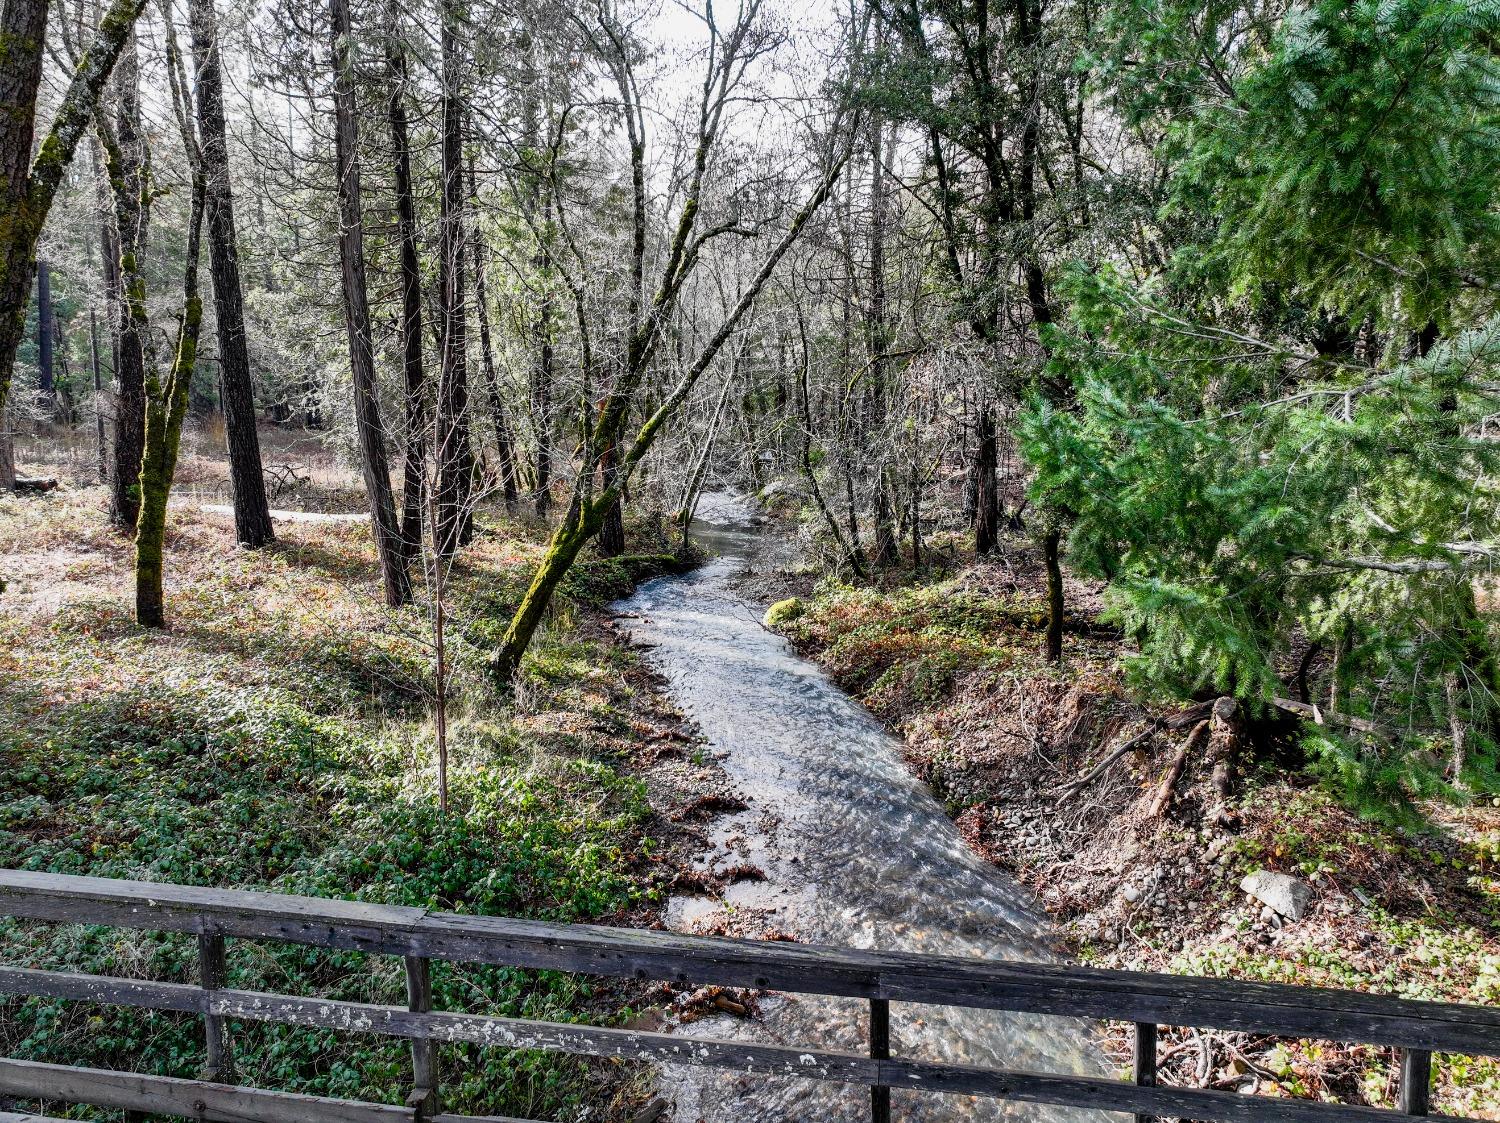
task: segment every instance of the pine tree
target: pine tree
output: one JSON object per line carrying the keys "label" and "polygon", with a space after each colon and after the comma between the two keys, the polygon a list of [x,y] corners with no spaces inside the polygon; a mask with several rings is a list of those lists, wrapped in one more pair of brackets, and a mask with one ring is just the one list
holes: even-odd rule
{"label": "pine tree", "polygon": [[1494,298],[1500,92],[1490,43],[1500,10],[1485,4],[1404,0],[1373,5],[1330,1],[1289,13],[1277,28],[1241,28],[1247,48],[1205,67],[1201,29],[1169,7],[1125,5],[1114,14],[1117,105],[1137,127],[1159,134],[1171,184],[1158,228],[1177,240],[1166,266],[1142,284],[1113,269],[1073,276],[1069,321],[1053,334],[1052,372],[1075,386],[1076,409],[1035,399],[1024,417],[1024,450],[1037,472],[1035,496],[1076,516],[1068,547],[1074,566],[1108,580],[1108,611],[1140,645],[1130,667],[1144,681],[1185,695],[1225,691],[1262,706],[1301,687],[1336,711],[1304,743],[1340,783],[1387,800],[1449,787],[1492,784],[1500,710],[1493,640],[1474,606],[1473,582],[1500,550],[1496,483],[1500,447],[1483,437],[1484,418],[1499,410],[1500,320]]}

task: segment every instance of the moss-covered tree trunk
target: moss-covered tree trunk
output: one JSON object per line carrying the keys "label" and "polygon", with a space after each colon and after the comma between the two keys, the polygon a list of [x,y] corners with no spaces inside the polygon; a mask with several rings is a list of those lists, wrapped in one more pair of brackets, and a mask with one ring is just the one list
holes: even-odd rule
{"label": "moss-covered tree trunk", "polygon": [[521,660],[546,613],[555,592],[585,544],[598,530],[602,522],[603,510],[596,500],[592,503],[577,504],[554,533],[547,550],[491,661],[491,671],[497,681],[503,683],[511,681],[519,669]]}
{"label": "moss-covered tree trunk", "polygon": [[194,188],[184,271],[184,295],[172,363],[164,380],[153,364],[147,377],[145,443],[140,474],[140,510],[136,533],[136,617],[139,625],[161,628],[165,623],[163,575],[165,527],[168,503],[177,465],[190,388],[195,367],[202,320],[202,304],[198,281],[201,235],[205,205],[205,185],[200,174]]}
{"label": "moss-covered tree trunk", "polygon": [[146,248],[151,198],[149,159],[141,128],[137,49],[133,34],[122,52],[115,83],[115,122],[106,165],[110,182],[119,260],[116,266],[121,288],[116,308],[116,333],[119,343],[115,373],[116,392],[113,416],[113,469],[111,474],[110,517],[116,527],[133,531],[138,524],[140,496],[139,481],[144,445],[146,402],[145,386],[150,327],[145,305],[144,280],[140,270]]}
{"label": "moss-covered tree trunk", "polygon": [[[46,0],[5,0],[0,7],[0,419],[5,415],[17,351],[24,335],[29,291],[35,275],[37,242],[66,169],[99,104],[101,94],[143,5],[145,0],[113,0],[102,19],[98,33],[75,70],[48,133],[33,159],[37,95],[40,84],[48,8]],[[10,488],[15,481],[8,445],[0,451],[0,487]],[[0,423],[0,444],[6,440]]]}

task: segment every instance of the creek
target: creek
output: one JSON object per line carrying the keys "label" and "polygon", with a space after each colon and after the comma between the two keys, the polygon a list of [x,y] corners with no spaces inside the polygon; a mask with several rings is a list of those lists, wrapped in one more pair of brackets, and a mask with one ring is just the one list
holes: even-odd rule
{"label": "creek", "polygon": [[[749,602],[737,587],[746,569],[781,547],[746,500],[722,491],[704,496],[692,531],[711,559],[691,573],[652,580],[616,607],[661,673],[677,706],[698,726],[746,808],[709,824],[710,847],[696,859],[700,869],[712,872],[750,865],[764,872],[765,880],[739,880],[717,897],[679,896],[668,902],[667,925],[681,931],[707,930],[738,912],[805,943],[1045,962],[1054,958],[1054,936],[1043,912],[1016,882],[971,851],[929,788],[911,775],[903,760],[901,743],[815,666],[761,624],[763,606]],[[1086,1023],[1070,1019],[892,1003],[892,1056],[1013,1069],[1101,1075],[1104,1067]],[[838,1123],[870,1119],[866,1088],[682,1066],[661,1072],[658,1092],[675,1105],[674,1123]],[[717,1015],[677,1027],[678,1033],[866,1052],[867,1007],[857,1000],[779,994],[762,1000],[755,1019]],[[909,1123],[1007,1118],[1080,1119],[1087,1113],[896,1090],[892,1117]]]}

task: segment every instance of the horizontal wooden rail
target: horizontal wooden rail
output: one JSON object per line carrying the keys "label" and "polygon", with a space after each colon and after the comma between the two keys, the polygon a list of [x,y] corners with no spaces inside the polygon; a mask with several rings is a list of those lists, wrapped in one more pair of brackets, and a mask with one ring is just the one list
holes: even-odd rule
{"label": "horizontal wooden rail", "polygon": [[434,912],[420,909],[273,894],[0,870],[0,914],[54,921],[280,940],[317,946],[443,960],[896,1001],[1199,1027],[1480,1055],[1500,1055],[1500,1009],[1402,999],[1341,990],[1022,962],[855,950],[775,941],[755,941]]}
{"label": "horizontal wooden rail", "polygon": [[412,1123],[414,1112],[404,1107],[282,1092],[202,1081],[76,1067],[0,1058],[0,1096],[41,1100],[63,1100],[129,1111],[174,1115],[223,1123]]}
{"label": "horizontal wooden rail", "polygon": [[[181,1013],[203,1018],[211,1071],[228,1071],[226,1029],[232,1021],[255,1021],[406,1039],[413,1043],[414,1090],[404,1106],[369,1104],[240,1087],[211,1080],[193,1081],[0,1059],[0,1098],[59,1100],[236,1123],[310,1119],[357,1123],[399,1119],[432,1123],[462,1123],[462,1117],[440,1113],[436,1043],[450,1042],[721,1068],[741,1073],[870,1086],[872,1118],[889,1118],[888,1088],[968,1095],[1133,1114],[1140,1121],[1162,1116],[1255,1123],[1383,1123],[1424,1113],[1432,1051],[1500,1055],[1500,1015],[1494,1009],[1395,999],[1334,990],[1060,966],[854,950],[474,916],[333,900],[0,870],[0,915],[197,934],[203,955],[199,986],[0,966],[0,995],[51,997]],[[432,1010],[427,963],[433,959],[859,997],[870,1001],[871,1035],[869,1054]],[[1400,1111],[1164,1086],[1155,1081],[1155,1043],[1158,1024],[1208,1026],[1274,1035],[1391,1045],[1403,1050]],[[889,1004],[895,1001],[1103,1018],[1135,1023],[1137,1044],[1133,1082],[1096,1077],[990,1069],[889,1056]],[[276,940],[405,957],[407,1005],[383,1005],[235,990],[224,984],[223,941],[227,937]]]}
{"label": "horizontal wooden rail", "polygon": [[[1024,1102],[1209,1120],[1280,1121],[1287,1123],[1389,1123],[1404,1116],[1391,1110],[1244,1096],[1234,1093],[1161,1086],[1136,1086],[1105,1078],[1023,1072],[865,1056],[800,1047],[693,1038],[676,1034],[445,1012],[415,1012],[403,1007],[227,990],[205,991],[190,985],[6,968],[0,970],[0,993],[64,998],[347,1032],[511,1048],[533,1049],[661,1063],[732,1069],[739,1073],[1011,1099]],[[13,1094],[7,1066],[27,1064],[0,1059],[0,1094]]]}

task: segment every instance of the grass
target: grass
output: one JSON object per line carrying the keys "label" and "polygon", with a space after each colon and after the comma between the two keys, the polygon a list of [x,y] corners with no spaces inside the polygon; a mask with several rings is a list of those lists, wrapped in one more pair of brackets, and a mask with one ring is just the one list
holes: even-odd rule
{"label": "grass", "polygon": [[[541,534],[519,523],[488,523],[453,574],[449,655],[453,661],[450,816],[435,809],[432,630],[425,610],[382,608],[367,529],[357,524],[279,524],[279,544],[255,555],[235,548],[225,519],[174,509],[167,561],[169,629],[150,633],[130,622],[128,546],[102,525],[99,488],[36,499],[0,498],[0,543],[9,582],[0,636],[0,866],[307,894],[558,921],[641,919],[660,899],[664,882],[648,789],[632,757],[632,655],[586,624],[591,610],[666,565],[661,557],[585,563],[570,580],[511,700],[497,698],[484,676],[483,658],[528,579]],[[52,1001],[0,1001],[0,1054],[194,1077],[202,1064],[201,1027],[192,1019]],[[633,1074],[623,1066],[543,1054],[444,1046],[444,1101],[450,1111],[555,1119],[592,1118],[625,1092]],[[249,1085],[400,1103],[410,1083],[408,1052],[403,1042],[245,1024],[232,1028],[238,1077]],[[194,947],[186,937],[0,920],[0,962],[171,980],[192,979]],[[435,964],[438,1008],[602,1022],[628,1016],[631,994],[561,974]],[[388,958],[232,940],[230,986],[365,1001],[402,1002],[400,964]]]}
{"label": "grass", "polygon": [[1041,672],[1036,657],[1037,635],[1046,622],[1046,603],[1034,594],[1020,592],[1001,596],[966,595],[952,580],[882,590],[823,584],[812,602],[780,602],[770,622],[802,648],[816,651],[819,659],[839,681],[883,717],[892,718],[939,704],[952,691],[960,675],[992,674],[1020,667]]}

